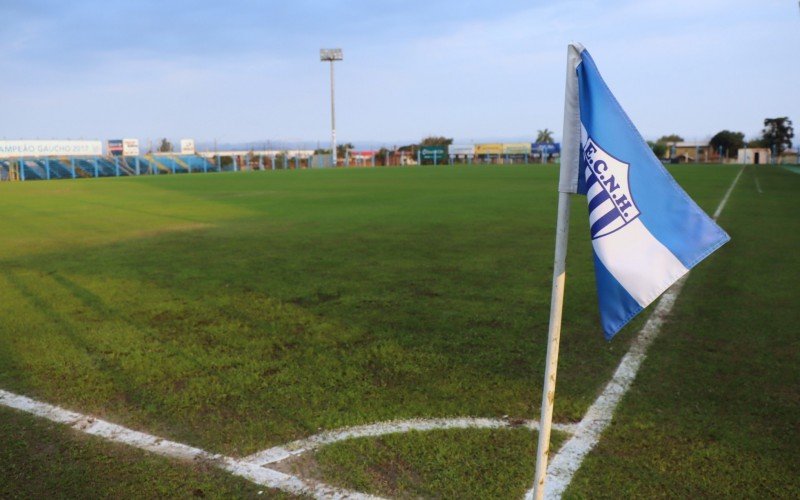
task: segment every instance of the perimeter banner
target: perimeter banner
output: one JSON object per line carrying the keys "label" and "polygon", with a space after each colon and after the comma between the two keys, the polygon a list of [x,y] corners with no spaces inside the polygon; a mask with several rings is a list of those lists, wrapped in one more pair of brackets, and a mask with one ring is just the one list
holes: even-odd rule
{"label": "perimeter banner", "polygon": [[454,144],[449,146],[448,151],[450,156],[473,156],[475,153],[475,146],[471,144]]}
{"label": "perimeter banner", "polygon": [[482,144],[475,144],[475,155],[498,155],[503,154],[503,143],[484,143]]}
{"label": "perimeter banner", "polygon": [[503,154],[512,155],[525,155],[531,153],[531,147],[530,143],[524,142],[520,143],[503,143]]}
{"label": "perimeter banner", "polygon": [[98,140],[0,140],[0,158],[14,158],[48,156],[93,156],[102,155],[102,142]]}

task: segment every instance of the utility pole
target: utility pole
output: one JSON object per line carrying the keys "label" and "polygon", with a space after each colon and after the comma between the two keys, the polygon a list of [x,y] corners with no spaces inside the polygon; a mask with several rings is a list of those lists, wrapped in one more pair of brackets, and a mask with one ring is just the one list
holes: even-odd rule
{"label": "utility pole", "polygon": [[320,61],[328,61],[330,65],[331,103],[331,145],[332,165],[336,168],[338,161],[337,161],[336,138],[335,113],[335,89],[334,66],[334,61],[341,61],[343,58],[343,54],[340,48],[334,49],[320,49]]}

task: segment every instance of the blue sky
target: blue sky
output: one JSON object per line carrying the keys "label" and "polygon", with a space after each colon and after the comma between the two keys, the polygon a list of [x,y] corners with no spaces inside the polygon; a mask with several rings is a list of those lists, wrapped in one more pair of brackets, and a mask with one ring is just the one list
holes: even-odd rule
{"label": "blue sky", "polygon": [[343,47],[345,60],[337,65],[337,136],[345,142],[398,144],[431,134],[452,136],[459,142],[526,139],[545,127],[561,135],[566,44],[575,40],[588,47],[610,87],[646,139],[674,132],[690,140],[704,139],[727,127],[755,138],[765,117],[789,115],[800,129],[800,11],[796,0],[514,1],[359,0],[341,1],[65,1],[0,0],[0,87],[3,96],[0,138],[140,138],[145,146],[148,139],[191,137],[200,142],[279,141],[328,142],[330,125],[328,66],[318,61],[320,47]]}

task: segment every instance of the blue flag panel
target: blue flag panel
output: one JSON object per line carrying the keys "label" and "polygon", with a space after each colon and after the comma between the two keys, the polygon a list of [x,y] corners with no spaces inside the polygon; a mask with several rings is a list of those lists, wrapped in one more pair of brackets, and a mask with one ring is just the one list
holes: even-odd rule
{"label": "blue flag panel", "polygon": [[[569,136],[580,134],[577,162],[562,167],[561,190],[567,191],[572,189],[587,196],[590,231],[593,247],[601,320],[605,335],[609,340],[629,321],[704,258],[729,240],[729,236],[697,206],[670,175],[637,131],[601,77],[589,53],[580,46],[574,46],[574,84],[567,84],[567,103],[565,107],[565,150],[576,145],[566,145]],[[570,132],[571,97],[577,103],[575,133]],[[570,96],[571,86],[578,97]]]}

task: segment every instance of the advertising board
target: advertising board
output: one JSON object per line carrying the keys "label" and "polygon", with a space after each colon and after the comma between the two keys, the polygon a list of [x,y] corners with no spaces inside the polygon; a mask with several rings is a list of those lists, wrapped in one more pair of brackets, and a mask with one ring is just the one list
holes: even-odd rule
{"label": "advertising board", "polygon": [[0,158],[13,158],[32,157],[55,156],[97,156],[102,155],[102,142],[98,140],[0,140]]}
{"label": "advertising board", "polygon": [[531,153],[531,144],[526,142],[521,143],[503,143],[503,154],[510,155],[526,155]]}
{"label": "advertising board", "polygon": [[475,144],[475,155],[499,155],[503,153],[503,143],[484,143],[482,144]]}
{"label": "advertising board", "polygon": [[543,152],[546,154],[560,154],[560,143],[537,143],[533,142],[535,143],[531,143],[531,151],[537,153]]}
{"label": "advertising board", "polygon": [[191,155],[195,154],[195,144],[193,139],[180,139],[180,150],[181,154]]}
{"label": "advertising board", "polygon": [[448,151],[451,156],[473,156],[475,153],[475,146],[470,144],[454,144],[449,146]]}
{"label": "advertising board", "polygon": [[107,154],[113,156],[121,156],[123,153],[123,139],[115,139],[113,140],[107,140]]}
{"label": "advertising board", "polygon": [[139,140],[137,139],[122,139],[122,156],[140,156]]}
{"label": "advertising board", "polygon": [[421,159],[424,161],[440,161],[445,158],[446,154],[446,146],[424,146],[420,148]]}

